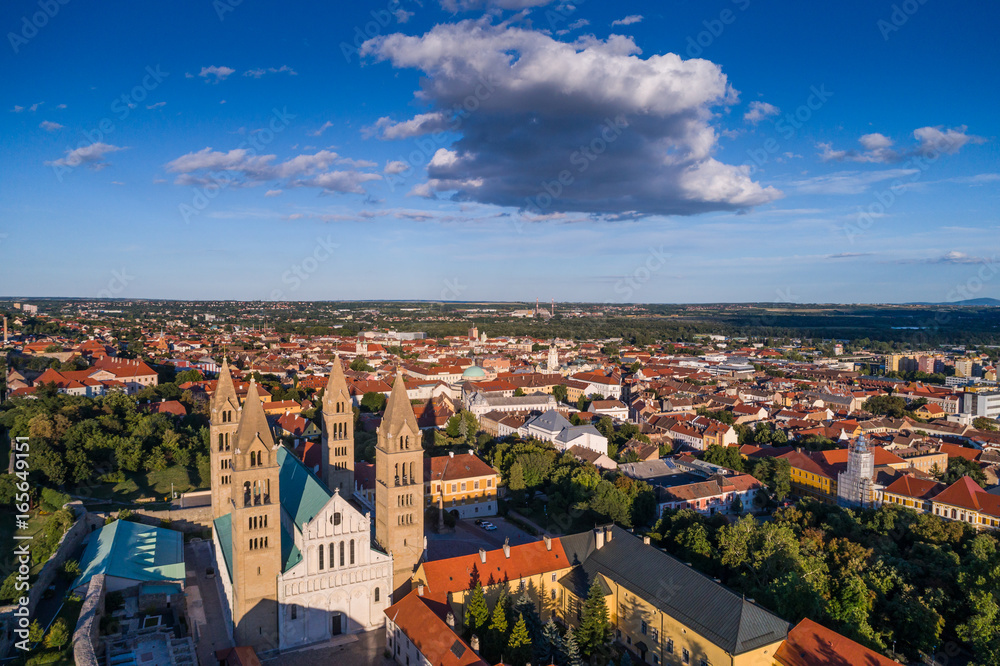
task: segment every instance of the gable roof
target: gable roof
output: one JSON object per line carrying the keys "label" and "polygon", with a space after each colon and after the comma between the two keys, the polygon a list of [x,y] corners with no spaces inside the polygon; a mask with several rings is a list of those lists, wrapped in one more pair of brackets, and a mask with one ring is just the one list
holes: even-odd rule
{"label": "gable roof", "polygon": [[591,580],[597,573],[632,590],[659,609],[732,654],[737,655],[786,639],[789,627],[787,622],[666,553],[643,543],[641,539],[616,526],[611,528],[611,539],[606,541],[602,548],[593,550],[581,565]]}
{"label": "gable roof", "polygon": [[414,591],[410,593],[384,611],[385,615],[400,628],[429,663],[438,666],[488,666],[485,662],[463,641],[453,631],[440,617],[429,608],[424,599]]}
{"label": "gable roof", "polygon": [[990,494],[983,489],[970,477],[966,475],[956,481],[938,494],[934,499],[935,501],[1000,517],[1000,496]]}
{"label": "gable roof", "polygon": [[790,631],[786,640],[775,653],[775,660],[783,666],[836,666],[841,664],[855,666],[898,666],[896,662],[875,652],[807,618],[805,618]]}
{"label": "gable roof", "polygon": [[80,562],[82,572],[72,587],[84,585],[97,573],[141,582],[162,581],[176,581],[182,584],[185,578],[183,538],[180,532],[124,520],[117,520],[93,534]]}
{"label": "gable roof", "polygon": [[302,532],[304,525],[313,519],[329,501],[333,494],[296,456],[284,446],[278,448],[277,458],[279,467],[279,497],[282,508],[292,519],[296,527]]}

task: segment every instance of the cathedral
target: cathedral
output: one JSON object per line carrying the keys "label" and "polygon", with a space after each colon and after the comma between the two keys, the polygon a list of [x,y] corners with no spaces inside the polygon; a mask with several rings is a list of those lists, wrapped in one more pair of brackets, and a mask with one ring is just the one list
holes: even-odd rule
{"label": "cathedral", "polygon": [[336,357],[321,401],[321,467],[317,476],[286,447],[275,442],[253,380],[241,405],[226,360],[223,364],[210,407],[211,484],[215,554],[224,593],[225,618],[236,645],[251,645],[259,652],[290,649],[382,626],[385,608],[409,591],[410,578],[424,557],[423,511],[424,507],[423,456],[420,434],[400,373],[396,376],[378,436],[376,451],[375,517],[354,499],[354,414],[340,359]]}

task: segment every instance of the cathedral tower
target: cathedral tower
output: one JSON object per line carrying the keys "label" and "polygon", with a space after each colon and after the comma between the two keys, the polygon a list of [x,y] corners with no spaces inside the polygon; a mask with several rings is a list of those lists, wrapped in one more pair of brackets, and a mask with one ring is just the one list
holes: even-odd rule
{"label": "cathedral tower", "polygon": [[210,406],[210,440],[209,444],[211,465],[211,489],[213,518],[217,518],[230,512],[231,508],[230,502],[232,495],[232,453],[241,410],[228,364],[228,360],[224,359]]}
{"label": "cathedral tower", "polygon": [[278,450],[272,437],[255,385],[252,379],[242,412],[233,448],[231,524],[233,557],[233,616],[236,645],[253,645],[259,652],[278,648],[278,610],[276,580],[282,569],[281,516],[279,497],[279,479]]}
{"label": "cathedral tower", "polygon": [[339,490],[341,496],[349,500],[354,492],[354,416],[352,403],[338,354],[334,359],[333,365],[322,399],[322,445],[321,450],[322,464],[321,477],[330,490]]}
{"label": "cathedral tower", "polygon": [[421,436],[406,390],[401,373],[397,373],[381,424],[378,429],[376,452],[376,542],[393,556],[393,600],[401,599],[410,589],[410,579],[422,560],[424,545],[424,466]]}

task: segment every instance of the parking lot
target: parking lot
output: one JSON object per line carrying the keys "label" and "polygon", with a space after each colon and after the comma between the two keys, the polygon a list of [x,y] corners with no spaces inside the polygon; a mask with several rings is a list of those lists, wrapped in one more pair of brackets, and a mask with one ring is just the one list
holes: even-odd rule
{"label": "parking lot", "polygon": [[474,520],[458,520],[454,531],[438,534],[429,529],[427,530],[428,550],[428,560],[435,560],[476,553],[481,549],[490,550],[501,548],[507,538],[512,546],[527,543],[540,539],[529,534],[500,517],[483,518],[498,527],[492,532],[474,524]]}

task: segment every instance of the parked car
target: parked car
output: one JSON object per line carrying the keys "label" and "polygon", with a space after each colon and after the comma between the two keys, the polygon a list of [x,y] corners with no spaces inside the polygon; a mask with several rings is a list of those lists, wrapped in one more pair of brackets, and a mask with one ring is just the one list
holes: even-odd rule
{"label": "parked car", "polygon": [[497,528],[493,523],[486,521],[484,521],[482,525],[483,528],[487,531],[493,531],[497,529]]}

